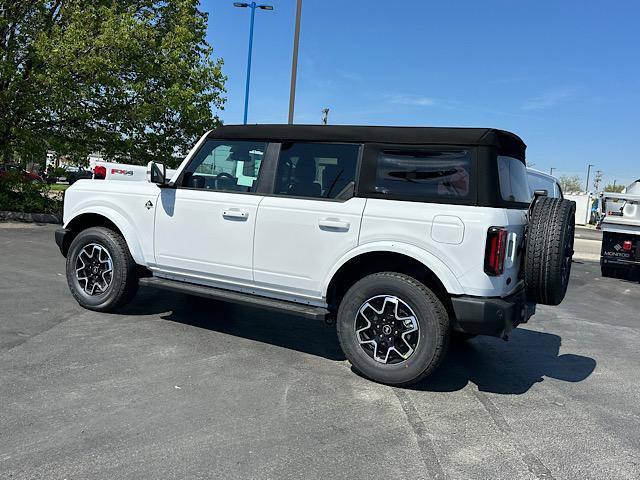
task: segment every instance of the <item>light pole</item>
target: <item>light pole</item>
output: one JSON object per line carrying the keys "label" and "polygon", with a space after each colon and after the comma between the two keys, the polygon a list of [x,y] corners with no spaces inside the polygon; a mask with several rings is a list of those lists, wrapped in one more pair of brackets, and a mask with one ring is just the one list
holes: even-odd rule
{"label": "light pole", "polygon": [[593,164],[589,164],[588,167],[588,169],[586,181],[586,193],[588,193],[589,187],[590,171],[593,166],[594,166]]}
{"label": "light pole", "polygon": [[301,16],[302,4],[302,0],[297,0],[296,15],[295,21],[292,65],[291,80],[289,105],[288,120],[288,124],[293,124],[294,114],[295,95],[297,71],[299,41]]}
{"label": "light pole", "polygon": [[250,3],[238,2],[234,2],[233,5],[240,8],[251,8],[249,39],[248,56],[247,67],[246,82],[243,123],[247,125],[248,113],[248,105],[250,82],[252,51],[253,37],[254,23],[255,9],[257,8],[270,11],[273,10],[273,6],[269,5],[258,5],[254,0]]}
{"label": "light pole", "polygon": [[550,170],[550,175],[553,175],[553,171],[555,168],[556,167],[551,167]]}

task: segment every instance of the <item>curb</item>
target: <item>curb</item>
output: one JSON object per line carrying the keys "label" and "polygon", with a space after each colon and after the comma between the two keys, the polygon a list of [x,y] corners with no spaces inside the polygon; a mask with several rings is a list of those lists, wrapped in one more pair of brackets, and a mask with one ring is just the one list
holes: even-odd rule
{"label": "curb", "polygon": [[42,224],[61,224],[62,220],[61,216],[52,214],[36,213],[13,212],[9,211],[0,211],[0,222],[12,221],[13,222],[33,223]]}
{"label": "curb", "polygon": [[600,262],[600,258],[601,258],[599,254],[584,253],[580,253],[576,252],[573,256],[574,261],[575,260],[582,261],[587,261]]}

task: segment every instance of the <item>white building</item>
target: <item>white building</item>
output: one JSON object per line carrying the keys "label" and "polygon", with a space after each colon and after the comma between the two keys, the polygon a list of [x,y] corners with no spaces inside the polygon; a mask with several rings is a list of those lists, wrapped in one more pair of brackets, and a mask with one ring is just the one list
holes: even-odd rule
{"label": "white building", "polygon": [[[58,156],[55,151],[49,150],[46,155],[45,169],[62,167],[66,166],[75,165],[75,163],[70,161],[64,156]],[[87,162],[92,170],[96,162],[100,162],[104,160],[103,156],[99,153],[93,153],[87,156]]]}

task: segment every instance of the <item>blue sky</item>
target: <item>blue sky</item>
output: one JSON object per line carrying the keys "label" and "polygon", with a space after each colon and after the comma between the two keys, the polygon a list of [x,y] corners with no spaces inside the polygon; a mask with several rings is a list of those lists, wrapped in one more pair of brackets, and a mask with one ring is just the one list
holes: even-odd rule
{"label": "blue sky", "polygon": [[[353,124],[499,127],[519,134],[528,145],[527,158],[540,170],[585,177],[588,163],[603,171],[605,182],[629,183],[640,176],[640,27],[640,1],[460,1],[304,0],[303,5],[295,123],[321,123],[321,108],[330,107],[329,122],[333,124]],[[256,10],[249,123],[286,123],[287,117],[295,0],[272,0],[273,11]],[[204,0],[201,7],[209,13],[208,41],[213,45],[215,55],[224,59],[224,72],[228,77],[226,107],[219,114],[225,123],[242,123],[249,20],[249,9],[234,8],[231,0]]]}

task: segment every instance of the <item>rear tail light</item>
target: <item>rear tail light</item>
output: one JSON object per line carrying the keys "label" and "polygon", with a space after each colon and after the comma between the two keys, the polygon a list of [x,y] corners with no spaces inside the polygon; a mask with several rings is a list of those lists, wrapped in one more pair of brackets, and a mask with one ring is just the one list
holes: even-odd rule
{"label": "rear tail light", "polygon": [[498,276],[503,273],[508,234],[508,230],[503,227],[490,227],[487,234],[487,239],[485,253],[485,264],[484,269],[487,274],[491,276]]}
{"label": "rear tail light", "polygon": [[625,240],[623,243],[623,250],[626,251],[631,251],[632,249],[632,241],[630,240]]}
{"label": "rear tail light", "polygon": [[107,171],[105,166],[101,165],[98,165],[94,167],[94,179],[105,179],[106,177],[106,173]]}

